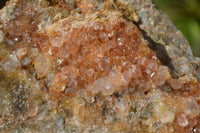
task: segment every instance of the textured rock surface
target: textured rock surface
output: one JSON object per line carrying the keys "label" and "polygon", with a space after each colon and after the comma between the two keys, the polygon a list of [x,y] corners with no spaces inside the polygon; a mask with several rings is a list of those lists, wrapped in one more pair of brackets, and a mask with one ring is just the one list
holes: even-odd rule
{"label": "textured rock surface", "polygon": [[167,16],[161,13],[150,0],[65,0],[10,0],[7,4],[0,12],[0,108],[0,132],[32,132],[93,133],[120,133],[141,132],[158,133],[200,133],[200,85],[199,58],[193,57],[192,53],[187,41],[184,37],[174,26]]}

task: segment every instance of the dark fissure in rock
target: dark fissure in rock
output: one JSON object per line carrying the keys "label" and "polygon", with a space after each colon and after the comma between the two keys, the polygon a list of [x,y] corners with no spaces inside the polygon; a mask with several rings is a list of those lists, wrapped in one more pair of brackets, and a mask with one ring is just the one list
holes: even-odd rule
{"label": "dark fissure in rock", "polygon": [[177,71],[176,71],[171,58],[169,56],[166,49],[162,44],[154,42],[151,38],[152,37],[148,36],[146,32],[140,28],[140,26],[142,23],[142,22],[140,19],[138,22],[134,22],[134,21],[129,19],[128,17],[124,15],[123,17],[127,20],[133,22],[131,23],[135,24],[142,34],[145,40],[146,39],[149,43],[148,42],[148,47],[149,47],[154,51],[156,52],[156,55],[163,65],[166,65],[170,70],[170,72],[174,78],[178,78],[180,76]]}
{"label": "dark fissure in rock", "polygon": [[0,3],[0,9],[2,9],[5,5],[8,0],[1,0]]}

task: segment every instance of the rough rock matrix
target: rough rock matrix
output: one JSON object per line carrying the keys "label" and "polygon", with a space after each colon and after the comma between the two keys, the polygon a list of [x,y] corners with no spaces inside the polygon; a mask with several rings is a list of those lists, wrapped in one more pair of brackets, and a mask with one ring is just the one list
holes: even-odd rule
{"label": "rough rock matrix", "polygon": [[200,59],[193,56],[188,43],[180,31],[179,32],[165,14],[157,9],[151,0],[10,0],[3,9],[0,10],[0,128],[0,132],[21,133],[118,133],[200,133]]}

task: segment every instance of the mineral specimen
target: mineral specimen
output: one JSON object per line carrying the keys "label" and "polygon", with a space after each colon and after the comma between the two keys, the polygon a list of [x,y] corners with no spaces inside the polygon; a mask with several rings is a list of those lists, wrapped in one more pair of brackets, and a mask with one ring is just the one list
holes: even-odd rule
{"label": "mineral specimen", "polygon": [[152,133],[200,133],[200,59],[193,56],[187,41],[164,14],[155,7],[151,0],[10,0],[3,9],[0,10],[0,122],[0,132],[18,132],[81,133]]}

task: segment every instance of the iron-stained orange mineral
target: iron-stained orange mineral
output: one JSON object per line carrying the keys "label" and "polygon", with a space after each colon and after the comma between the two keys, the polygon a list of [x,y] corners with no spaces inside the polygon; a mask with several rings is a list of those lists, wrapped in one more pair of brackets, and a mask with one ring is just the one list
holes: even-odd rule
{"label": "iron-stained orange mineral", "polygon": [[180,31],[177,30],[168,17],[158,10],[151,0],[11,0],[7,2],[5,7],[0,10],[0,132],[5,133],[12,133],[16,132],[23,133],[200,133],[200,59],[193,56],[188,43]]}

